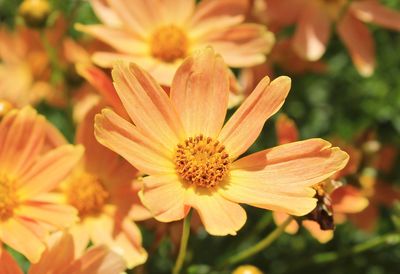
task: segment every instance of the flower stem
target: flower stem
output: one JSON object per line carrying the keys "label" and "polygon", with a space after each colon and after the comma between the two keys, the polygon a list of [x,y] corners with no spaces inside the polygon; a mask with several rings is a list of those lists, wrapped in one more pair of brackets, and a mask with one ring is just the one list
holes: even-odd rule
{"label": "flower stem", "polygon": [[184,261],[186,253],[187,247],[190,231],[190,227],[192,212],[192,210],[190,210],[183,223],[183,228],[181,238],[179,253],[173,269],[172,274],[179,274],[182,268]]}
{"label": "flower stem", "polygon": [[303,269],[310,265],[331,263],[337,260],[358,254],[362,253],[369,250],[382,245],[396,245],[400,244],[400,234],[396,233],[389,233],[389,234],[378,236],[369,240],[353,246],[354,247],[337,252],[326,252],[317,254],[313,256],[308,260],[305,260],[297,264],[290,268],[290,272],[299,273],[299,270]]}
{"label": "flower stem", "polygon": [[288,217],[284,222],[269,234],[266,237],[256,244],[230,257],[223,263],[224,266],[238,263],[256,254],[269,246],[281,235],[292,220],[292,217]]}

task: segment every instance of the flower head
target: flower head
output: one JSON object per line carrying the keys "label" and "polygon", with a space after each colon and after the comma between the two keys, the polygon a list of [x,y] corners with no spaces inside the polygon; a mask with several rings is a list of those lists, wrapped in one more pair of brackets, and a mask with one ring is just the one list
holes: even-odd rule
{"label": "flower head", "polygon": [[150,75],[134,64],[128,66],[120,63],[113,69],[113,77],[118,94],[134,125],[121,118],[110,110],[105,110],[95,119],[95,133],[98,141],[118,153],[141,171],[149,175],[143,178],[143,188],[140,193],[142,201],[150,210],[157,220],[167,222],[183,219],[191,208],[196,208],[207,231],[215,235],[236,234],[246,221],[246,213],[239,203],[244,203],[267,209],[277,209],[296,215],[303,215],[311,211],[315,206],[314,191],[311,186],[330,176],[346,164],[348,155],[337,148],[332,148],[328,142],[320,139],[312,139],[280,146],[253,154],[237,160],[257,138],[266,120],[281,108],[290,88],[290,78],[280,77],[270,82],[268,77],[264,78],[257,87],[224,126],[224,122],[228,103],[229,83],[228,70],[221,57],[210,48],[206,48],[185,60],[176,73],[169,97]]}
{"label": "flower head", "polygon": [[48,132],[50,126],[45,119],[30,107],[26,107],[21,110],[12,110],[3,118],[0,124],[0,241],[8,245],[24,255],[32,262],[37,262],[45,247],[43,240],[49,231],[66,227],[76,221],[76,212],[73,207],[59,204],[55,202],[50,191],[56,188],[61,181],[65,178],[78,162],[82,154],[82,148],[69,145],[63,145],[50,149],[51,145],[58,137],[53,128]]}
{"label": "flower head", "polygon": [[77,209],[80,219],[70,230],[74,235],[75,246],[81,250],[88,245],[90,241],[96,244],[104,244],[122,256],[128,268],[144,263],[147,258],[147,254],[142,245],[141,233],[133,221],[146,219],[150,217],[149,213],[142,205],[137,194],[142,184],[138,180],[138,171],[117,154],[97,142],[94,136],[94,115],[101,110],[102,105],[97,105],[89,111],[77,130],[76,142],[83,145],[85,149],[85,154],[80,164],[76,167],[71,175],[62,183],[61,188],[65,202]]}
{"label": "flower head", "polygon": [[90,1],[95,12],[103,24],[99,25],[77,25],[78,29],[99,39],[114,48],[114,52],[97,52],[92,56],[96,64],[106,67],[111,67],[117,59],[121,59],[137,63],[144,68],[163,85],[170,86],[176,70],[185,58],[195,51],[206,46],[211,45],[222,55],[229,66],[236,67],[247,67],[262,63],[265,59],[265,54],[268,53],[274,41],[274,37],[264,26],[250,23],[244,23],[247,6],[247,0],[206,0],[197,5],[194,0],[150,1],[144,0],[128,1],[124,0],[106,1],[94,0]]}

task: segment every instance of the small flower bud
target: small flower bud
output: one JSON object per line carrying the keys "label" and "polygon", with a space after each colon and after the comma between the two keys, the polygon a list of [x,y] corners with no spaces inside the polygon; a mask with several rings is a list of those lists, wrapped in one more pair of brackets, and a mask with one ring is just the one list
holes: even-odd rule
{"label": "small flower bud", "polygon": [[33,28],[41,28],[45,26],[48,17],[50,13],[51,9],[49,2],[46,0],[24,0],[21,4],[19,8],[19,14],[24,20],[26,25]]}
{"label": "small flower bud", "polygon": [[243,265],[241,266],[240,266],[233,271],[232,274],[263,274],[263,272],[261,270],[254,266],[250,265]]}

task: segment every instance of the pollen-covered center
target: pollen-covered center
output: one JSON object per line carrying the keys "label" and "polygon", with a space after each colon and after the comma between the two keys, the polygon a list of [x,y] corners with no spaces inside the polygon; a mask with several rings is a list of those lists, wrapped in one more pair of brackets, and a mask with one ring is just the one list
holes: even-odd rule
{"label": "pollen-covered center", "polygon": [[4,175],[0,175],[0,220],[4,220],[12,216],[14,209],[18,204],[18,198],[16,188],[15,181],[8,177]]}
{"label": "pollen-covered center", "polygon": [[188,48],[188,39],[185,32],[180,28],[173,25],[169,25],[158,28],[153,34],[150,41],[151,45],[151,52],[152,56],[163,61],[168,63],[173,62],[178,59],[186,57]]}
{"label": "pollen-covered center", "polygon": [[193,138],[192,137],[186,140],[182,143],[178,145],[175,158],[176,172],[188,183],[200,187],[210,188],[218,185],[227,175],[229,171],[230,161],[224,146],[220,142],[209,137],[204,137],[200,135]]}
{"label": "pollen-covered center", "polygon": [[67,201],[78,210],[80,216],[94,215],[100,213],[103,207],[106,203],[109,197],[109,194],[106,189],[102,183],[97,177],[90,174],[84,173],[70,181],[66,189]]}

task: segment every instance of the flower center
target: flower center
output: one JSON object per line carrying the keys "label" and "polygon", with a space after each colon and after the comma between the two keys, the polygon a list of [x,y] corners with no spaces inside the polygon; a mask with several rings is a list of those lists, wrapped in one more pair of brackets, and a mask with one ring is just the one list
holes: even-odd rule
{"label": "flower center", "polygon": [[178,145],[175,159],[175,163],[177,172],[187,183],[201,187],[209,188],[217,186],[225,178],[229,171],[230,160],[224,146],[217,141],[209,137],[207,138],[200,135],[194,138],[190,138]]}
{"label": "flower center", "polygon": [[153,34],[151,40],[151,52],[152,56],[165,62],[171,63],[178,59],[186,57],[187,53],[188,45],[188,41],[187,37],[185,33],[182,29],[177,27],[173,25],[169,25],[158,28]]}
{"label": "flower center", "polygon": [[0,220],[4,220],[12,216],[14,208],[18,205],[18,199],[16,190],[15,181],[6,176],[2,175],[0,175]]}
{"label": "flower center", "polygon": [[100,180],[96,177],[86,173],[84,173],[79,176],[73,178],[69,183],[66,189],[67,201],[78,210],[80,216],[93,215],[98,214],[102,208],[109,198],[109,194]]}

